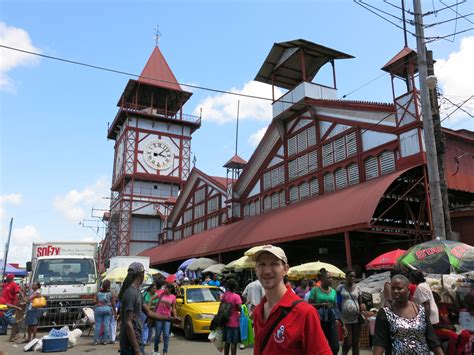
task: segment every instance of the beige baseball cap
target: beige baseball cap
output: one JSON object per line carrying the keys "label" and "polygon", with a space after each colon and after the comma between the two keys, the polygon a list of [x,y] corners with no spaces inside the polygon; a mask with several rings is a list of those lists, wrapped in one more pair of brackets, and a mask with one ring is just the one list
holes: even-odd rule
{"label": "beige baseball cap", "polygon": [[272,254],[282,261],[286,264],[288,264],[288,261],[285,253],[282,248],[271,245],[263,245],[259,250],[254,253],[251,257],[253,261],[256,261],[260,254],[267,252]]}

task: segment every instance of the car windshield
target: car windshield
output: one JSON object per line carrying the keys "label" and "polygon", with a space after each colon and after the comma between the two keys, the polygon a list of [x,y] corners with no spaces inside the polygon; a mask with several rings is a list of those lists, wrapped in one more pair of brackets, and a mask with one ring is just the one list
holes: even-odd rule
{"label": "car windshield", "polygon": [[195,288],[191,289],[187,289],[186,292],[187,303],[211,302],[219,302],[222,291],[217,288]]}
{"label": "car windshield", "polygon": [[39,282],[44,285],[54,285],[77,284],[90,284],[96,282],[96,277],[95,266],[92,259],[47,259],[43,260],[39,260],[37,264],[33,281],[35,282]]}

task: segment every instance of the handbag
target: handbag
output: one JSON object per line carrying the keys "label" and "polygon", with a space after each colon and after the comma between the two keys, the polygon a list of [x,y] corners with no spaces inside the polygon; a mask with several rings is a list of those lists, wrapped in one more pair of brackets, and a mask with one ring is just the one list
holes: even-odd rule
{"label": "handbag", "polygon": [[46,298],[43,296],[39,297],[37,297],[32,300],[32,308],[41,308],[46,307],[47,303]]}
{"label": "handbag", "polygon": [[358,321],[360,324],[364,324],[366,320],[366,318],[364,314],[360,311],[360,307],[359,303],[355,301],[350,291],[346,288],[346,290],[349,294],[353,302],[357,304],[358,308],[359,308]]}

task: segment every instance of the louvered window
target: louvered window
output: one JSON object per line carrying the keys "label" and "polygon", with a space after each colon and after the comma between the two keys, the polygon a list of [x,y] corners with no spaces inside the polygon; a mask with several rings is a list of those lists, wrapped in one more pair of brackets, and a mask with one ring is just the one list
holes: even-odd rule
{"label": "louvered window", "polygon": [[328,143],[330,144],[327,144],[322,147],[322,151],[323,157],[322,156],[323,166],[327,166],[333,163],[333,147],[332,143]]}
{"label": "louvered window", "polygon": [[357,145],[356,132],[352,132],[346,136],[347,154],[348,157],[353,155],[357,153]]}
{"label": "louvered window", "polygon": [[309,147],[315,145],[316,143],[316,130],[314,124],[307,129],[308,139],[308,145]]}
{"label": "louvered window", "polygon": [[245,204],[244,207],[244,217],[248,217],[250,214],[250,208],[249,204]]}
{"label": "louvered window", "polygon": [[298,187],[296,186],[294,186],[290,188],[290,203],[294,203],[294,202],[298,201]]}
{"label": "louvered window", "polygon": [[298,176],[302,176],[307,174],[308,172],[308,157],[307,155],[303,155],[297,159],[298,161]]}
{"label": "louvered window", "polygon": [[183,223],[185,224],[189,222],[190,220],[191,222],[192,216],[192,209],[185,211],[183,218]]}
{"label": "louvered window", "polygon": [[366,178],[367,180],[372,179],[378,176],[379,176],[378,165],[378,159],[375,157],[369,157],[365,162],[365,168]]}
{"label": "louvered window", "polygon": [[319,185],[318,180],[319,179],[315,178],[310,181],[310,192],[311,196],[318,195],[319,193]]}
{"label": "louvered window", "polygon": [[263,189],[265,190],[271,187],[271,171],[264,173],[263,178]]}
{"label": "louvered window", "polygon": [[340,189],[346,187],[347,185],[347,174],[345,169],[344,168],[340,168],[335,171],[336,189]]}
{"label": "louvered window", "polygon": [[309,184],[306,182],[302,182],[304,183],[300,184],[299,189],[300,200],[301,200],[305,199],[309,197]]}
{"label": "louvered window", "polygon": [[342,137],[334,141],[334,151],[335,161],[338,162],[343,160],[347,157],[346,156],[345,137]]}
{"label": "louvered window", "polygon": [[289,179],[292,180],[298,177],[298,170],[297,159],[294,160],[290,161],[289,161],[288,165],[289,173]]}
{"label": "louvered window", "polygon": [[279,206],[279,194],[277,193],[273,193],[271,197],[271,206],[272,204],[271,208],[274,209],[278,208]]}
{"label": "louvered window", "polygon": [[249,211],[249,215],[252,216],[256,214],[255,207],[255,202],[251,202],[253,203],[250,203]]}
{"label": "louvered window", "polygon": [[298,147],[298,152],[300,152],[304,151],[307,147],[307,134],[306,130],[304,130],[297,135]]}
{"label": "louvered window", "polygon": [[182,235],[182,231],[180,230],[176,230],[174,233],[174,239],[177,240],[181,239]]}
{"label": "louvered window", "polygon": [[297,153],[297,136],[294,136],[288,139],[288,154],[289,156],[293,155]]}
{"label": "louvered window", "polygon": [[269,196],[265,196],[264,201],[264,211],[267,211],[271,209],[271,197]]}
{"label": "louvered window", "polygon": [[279,180],[278,171],[278,167],[277,169],[273,169],[271,172],[271,186],[273,187],[278,185]]}
{"label": "louvered window", "polygon": [[194,217],[195,219],[204,216],[204,204],[201,204],[194,207]]}
{"label": "louvered window", "polygon": [[218,208],[218,201],[219,197],[217,196],[209,200],[208,199],[207,205],[208,211],[206,212],[210,213],[216,211]]}
{"label": "louvered window", "polygon": [[183,237],[187,237],[191,235],[192,233],[192,226],[188,226],[184,228],[184,230]]}
{"label": "louvered window", "polygon": [[280,207],[284,207],[286,205],[285,198],[285,192],[286,191],[282,190],[279,195],[280,195]]}
{"label": "louvered window", "polygon": [[198,203],[204,200],[205,194],[205,188],[201,188],[195,192],[195,203]]}
{"label": "louvered window", "polygon": [[349,185],[353,185],[359,183],[359,171],[358,166],[355,162],[347,167],[348,175]]}
{"label": "louvered window", "polygon": [[312,172],[317,170],[317,151],[315,150],[308,153],[308,169],[311,173]]}
{"label": "louvered window", "polygon": [[257,214],[257,215],[261,213],[261,211],[260,204],[261,206],[260,200],[257,200],[255,203],[255,214]]}
{"label": "louvered window", "polygon": [[334,190],[334,179],[333,174],[329,173],[328,173],[324,175],[324,190],[325,192],[329,192]]}
{"label": "louvered window", "polygon": [[394,171],[395,171],[395,160],[394,153],[390,151],[383,151],[379,157],[380,161],[381,173],[382,175],[390,173]]}
{"label": "louvered window", "polygon": [[284,183],[284,165],[282,165],[276,169],[278,169],[278,185]]}

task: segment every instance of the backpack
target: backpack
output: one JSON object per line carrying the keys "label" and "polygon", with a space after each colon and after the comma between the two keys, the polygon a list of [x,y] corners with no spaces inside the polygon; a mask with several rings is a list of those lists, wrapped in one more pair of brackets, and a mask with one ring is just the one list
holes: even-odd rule
{"label": "backpack", "polygon": [[212,320],[210,326],[210,330],[214,330],[218,327],[224,327],[227,323],[229,320],[231,312],[232,306],[232,304],[230,303],[221,302],[218,311],[216,315]]}

